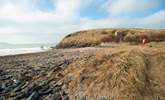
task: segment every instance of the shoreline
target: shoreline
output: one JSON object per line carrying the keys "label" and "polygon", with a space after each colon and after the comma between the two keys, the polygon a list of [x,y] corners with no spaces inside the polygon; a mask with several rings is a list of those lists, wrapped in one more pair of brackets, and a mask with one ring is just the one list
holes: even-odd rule
{"label": "shoreline", "polygon": [[[65,69],[68,65],[77,60],[83,59],[86,57],[94,56],[93,55],[95,51],[92,49],[84,48],[86,49],[55,49],[49,50],[45,52],[34,53],[5,56],[0,57],[0,98],[12,99],[25,98],[30,98],[34,96],[32,95],[41,95],[38,97],[43,98],[48,98],[48,100],[51,98],[56,98],[54,97],[56,94],[65,93],[64,97],[68,97],[68,95],[64,89],[62,89],[61,82],[63,80],[63,76],[60,75],[61,71]],[[31,89],[35,89],[35,87],[40,87],[40,89],[33,91],[29,93],[25,92],[26,91],[30,91]],[[35,94],[37,90],[39,93],[41,94]],[[10,86],[5,86],[10,83]],[[5,91],[9,89],[9,91],[5,92]],[[40,90],[44,90],[41,93]],[[25,93],[27,94],[25,96],[24,92]],[[23,89],[21,88],[24,87]],[[15,94],[12,93],[14,92]]]}
{"label": "shoreline", "polygon": [[43,49],[39,48],[20,48],[16,49],[0,49],[0,57],[9,56],[23,55],[32,54],[45,52],[51,50],[51,48],[47,48]]}
{"label": "shoreline", "polygon": [[[125,65],[124,70],[127,70],[128,75],[127,79],[130,79],[129,76],[134,76],[139,79],[143,82],[145,87],[149,82],[142,79],[146,77],[146,75],[150,75],[154,79],[162,79],[164,70],[162,70],[163,66],[165,65],[164,60],[165,55],[164,50],[164,43],[160,44],[153,44],[152,47],[146,45],[142,47],[138,45],[139,46],[126,45],[116,46],[112,48],[110,47],[94,47],[78,48],[52,49],[45,52],[34,53],[14,55],[0,57],[0,98],[15,100],[26,99],[31,100],[35,97],[40,100],[65,100],[62,98],[70,98],[68,100],[76,100],[79,98],[87,98],[91,99],[102,98],[108,98],[115,90],[107,90],[103,91],[100,87],[105,86],[103,83],[111,82],[113,84],[115,77],[108,77],[111,75],[117,75],[114,73],[121,71],[122,66]],[[126,88],[124,84],[122,87],[116,88],[120,89],[123,88],[127,90],[126,93],[133,95],[135,95],[129,91],[135,90],[139,93],[139,87]],[[133,82],[137,84],[137,86],[144,85],[136,81],[128,80],[129,83]],[[87,92],[97,88],[99,82],[101,85],[97,91],[93,92]],[[81,89],[80,85],[86,88],[82,91],[78,91]],[[115,96],[115,98],[122,96],[128,96],[124,94]],[[161,74],[156,77],[151,75],[156,75],[155,72]],[[100,95],[100,91],[108,95]],[[118,79],[123,78],[122,74]],[[136,77],[136,75],[141,75],[141,77]],[[150,98],[150,93],[146,96]],[[110,86],[107,86],[103,89],[106,89]],[[158,66],[156,70],[154,66]],[[150,84],[148,88],[152,88]],[[146,88],[142,88],[142,90],[146,90]],[[155,94],[155,90],[151,91]],[[160,84],[165,83],[160,81]],[[153,72],[155,73],[147,73],[149,72]],[[119,85],[119,82],[115,83]],[[125,85],[133,86],[129,84]],[[87,87],[91,85],[93,87]],[[138,73],[133,74],[137,71]],[[147,78],[147,80],[151,78]],[[94,83],[97,81],[98,83]],[[156,88],[158,89],[162,87]],[[86,95],[86,93],[90,95]],[[105,78],[105,80],[102,79]]]}

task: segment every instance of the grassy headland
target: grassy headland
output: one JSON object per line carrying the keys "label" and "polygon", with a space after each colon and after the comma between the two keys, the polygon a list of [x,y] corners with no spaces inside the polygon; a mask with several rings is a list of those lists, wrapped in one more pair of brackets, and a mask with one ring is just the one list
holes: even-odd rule
{"label": "grassy headland", "polygon": [[138,29],[134,28],[130,29],[97,29],[81,31],[69,34],[55,47],[60,48],[69,48],[84,47],[88,47],[100,45],[101,43],[108,42],[115,42],[119,41],[115,38],[115,32],[122,32],[124,35],[122,42],[134,42],[136,44],[141,42],[142,40],[142,38],[145,34],[148,38],[150,43],[151,42],[156,42],[165,41],[165,29]]}

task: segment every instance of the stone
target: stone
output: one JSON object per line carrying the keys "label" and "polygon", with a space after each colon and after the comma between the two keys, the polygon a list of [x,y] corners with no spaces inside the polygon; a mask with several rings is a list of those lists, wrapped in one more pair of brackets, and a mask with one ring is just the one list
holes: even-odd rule
{"label": "stone", "polygon": [[13,91],[16,92],[20,91],[22,88],[20,87],[24,86],[25,82],[24,82],[20,84],[16,87],[15,87]]}
{"label": "stone", "polygon": [[6,76],[2,76],[1,75],[0,80],[6,80],[11,78],[12,77],[8,76],[4,75]]}
{"label": "stone", "polygon": [[43,87],[39,86],[36,86],[38,85],[35,84],[31,85],[29,88],[28,86],[27,94],[30,94],[34,92],[35,91],[37,91]]}
{"label": "stone", "polygon": [[22,74],[24,75],[19,76],[19,79],[23,81],[29,81],[33,78],[32,77],[25,74],[26,75]]}
{"label": "stone", "polygon": [[52,93],[52,89],[48,89],[48,90],[40,92],[38,92],[42,95],[46,95]]}
{"label": "stone", "polygon": [[4,96],[0,96],[0,100],[6,100]]}
{"label": "stone", "polygon": [[19,100],[28,96],[23,92],[24,93],[19,93],[15,98],[15,100]]}
{"label": "stone", "polygon": [[4,93],[8,93],[11,89],[8,87],[4,88],[3,94]]}
{"label": "stone", "polygon": [[34,93],[35,87],[38,85],[35,84],[30,84],[30,85],[26,87],[23,91],[28,95],[30,95],[33,91]]}
{"label": "stone", "polygon": [[10,95],[10,97],[16,97],[18,94],[14,92],[11,92]]}
{"label": "stone", "polygon": [[1,87],[0,87],[0,93],[5,89]]}
{"label": "stone", "polygon": [[56,72],[62,70],[62,68],[60,67],[54,67],[53,72]]}
{"label": "stone", "polygon": [[26,88],[29,84],[29,82],[27,82],[20,88],[22,89]]}
{"label": "stone", "polygon": [[5,89],[6,87],[6,83],[2,83],[1,88]]}
{"label": "stone", "polygon": [[3,83],[2,85],[1,83],[0,90],[0,94],[6,87],[7,86]]}
{"label": "stone", "polygon": [[22,83],[20,82],[22,81],[14,79],[13,81],[16,86],[17,86]]}
{"label": "stone", "polygon": [[55,87],[54,90],[55,92],[59,92],[61,89],[61,87]]}
{"label": "stone", "polygon": [[38,100],[39,96],[38,92],[34,91],[27,99],[28,100]]}
{"label": "stone", "polygon": [[6,87],[11,87],[13,85],[13,81],[9,80],[11,81],[7,81],[6,83]]}
{"label": "stone", "polygon": [[52,95],[50,95],[49,100],[62,100],[60,93],[56,93]]}
{"label": "stone", "polygon": [[41,67],[34,67],[32,70],[32,72],[36,73],[41,71],[42,70]]}
{"label": "stone", "polygon": [[44,95],[48,94],[52,92],[52,88],[51,90],[48,85],[44,85],[46,86],[41,86],[41,90],[40,88],[38,91],[40,95]]}
{"label": "stone", "polygon": [[4,73],[2,72],[4,71],[0,69],[0,74]]}

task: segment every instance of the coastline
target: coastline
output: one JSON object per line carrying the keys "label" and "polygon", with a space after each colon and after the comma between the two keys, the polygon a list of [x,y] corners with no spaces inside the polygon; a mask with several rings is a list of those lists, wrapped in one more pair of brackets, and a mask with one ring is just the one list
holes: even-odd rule
{"label": "coastline", "polygon": [[7,56],[21,55],[27,54],[31,54],[32,52],[32,54],[37,53],[45,52],[52,49],[48,48],[45,48],[43,49],[39,47],[35,47],[37,48],[24,48],[10,49],[0,49],[0,57]]}
{"label": "coastline", "polygon": [[[40,95],[40,98],[44,98],[44,99],[48,100],[52,98],[56,98],[55,95],[58,94],[64,93],[63,95],[64,97],[68,97],[67,93],[66,92],[62,87],[63,81],[63,77],[64,77],[61,73],[69,64],[79,59],[83,59],[87,57],[93,56],[93,50],[88,50],[88,48],[83,50],[79,49],[55,49],[49,50],[45,52],[33,53],[26,54],[12,55],[4,56],[0,57],[0,98],[13,99],[26,98],[30,98],[30,100],[31,100],[33,95],[37,96],[38,95]],[[30,89],[35,89],[35,87],[40,87],[40,90],[44,90],[42,92],[38,90],[34,91],[29,93],[26,92],[32,90]],[[7,84],[11,84],[8,87]],[[24,88],[21,87],[23,86]],[[37,95],[36,92],[36,91],[37,91]]]}
{"label": "coastline", "polygon": [[[165,83],[159,79],[163,79],[164,67],[165,63],[164,61],[165,55],[164,48],[164,43],[153,43],[152,46],[148,45],[141,46],[137,45],[122,45],[113,47],[97,47],[75,48],[55,49],[49,50],[45,52],[36,53],[24,54],[9,56],[0,57],[0,98],[10,99],[13,100],[17,99],[18,100],[23,99],[34,100],[38,99],[45,100],[79,100],[79,98],[86,98],[90,100],[101,98],[107,98],[111,97],[115,90],[111,89],[109,91],[108,87],[112,84],[120,84],[120,82],[115,82],[116,77],[110,77],[117,75],[116,72],[126,73],[129,75],[126,78],[128,82],[127,84],[123,83],[122,87],[115,87],[118,89],[126,89],[125,93],[118,91],[114,98],[125,96],[125,99],[117,99],[120,100],[127,100],[128,96],[124,94],[128,92],[131,96],[134,95],[141,97],[135,93],[143,91],[148,93],[145,97],[153,98],[149,91],[145,86],[148,85],[148,88],[152,88],[161,89],[165,90],[165,88],[161,87],[153,87],[145,79],[146,78],[153,81],[156,79],[160,80],[160,84]],[[139,81],[133,80],[128,79],[136,78],[142,81],[144,84],[139,83]],[[100,89],[93,92],[89,92],[96,88]],[[156,98],[157,96],[155,90],[150,91],[154,93]],[[135,87],[129,84],[133,82],[135,83]],[[123,75],[119,75],[118,79],[123,78]],[[108,82],[112,83],[104,85],[103,83],[108,83]],[[139,90],[139,86],[144,87]],[[129,85],[131,88],[124,87]],[[108,94],[106,95],[101,95],[100,92],[103,94]],[[142,77],[138,77],[139,74]],[[124,68],[124,70],[120,70]],[[152,77],[150,78],[146,76]],[[134,91],[136,92],[129,92]],[[68,98],[70,99],[63,99]],[[100,86],[97,85],[100,84]]]}

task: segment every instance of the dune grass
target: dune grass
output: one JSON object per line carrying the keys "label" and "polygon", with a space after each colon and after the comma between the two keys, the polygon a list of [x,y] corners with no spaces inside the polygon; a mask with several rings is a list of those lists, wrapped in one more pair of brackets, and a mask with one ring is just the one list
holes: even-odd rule
{"label": "dune grass", "polygon": [[[122,41],[125,42],[130,42],[134,41],[136,42],[140,42],[142,41],[142,37],[143,35],[147,35],[150,40],[151,41],[155,41],[159,42],[160,41],[164,41],[165,39],[165,30],[163,29],[137,29],[133,28],[131,29],[97,29],[81,31],[73,33],[70,34],[63,39],[56,47],[59,48],[63,48],[80,47],[84,47],[95,46],[100,44],[104,42],[109,42],[116,41],[116,39],[114,35],[116,31],[119,31],[125,33],[127,36],[125,40]],[[129,35],[130,34],[132,35]]]}
{"label": "dune grass", "polygon": [[[126,46],[126,45],[121,47],[111,48],[102,48],[97,51],[95,57],[90,57],[92,58],[78,60],[69,65],[67,71],[66,69],[64,74],[67,76],[68,75],[73,76],[73,80],[68,83],[69,94],[72,100],[77,100],[77,98],[81,95],[82,95],[86,96],[87,100],[99,100],[103,98],[107,100],[156,100],[158,97],[163,98],[163,93],[165,93],[165,87],[163,87],[164,82],[163,75],[164,77],[163,67],[165,63],[162,57],[165,55],[163,48],[158,49],[156,50],[157,47],[155,47],[154,43],[150,43],[154,46],[153,47],[145,46],[129,46],[131,45]],[[159,45],[163,46],[163,42]],[[154,85],[156,81],[158,85]],[[161,72],[161,75],[159,75],[159,72]],[[156,71],[154,74],[154,70]]]}

